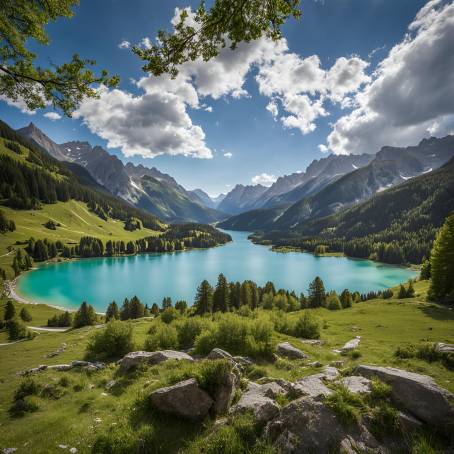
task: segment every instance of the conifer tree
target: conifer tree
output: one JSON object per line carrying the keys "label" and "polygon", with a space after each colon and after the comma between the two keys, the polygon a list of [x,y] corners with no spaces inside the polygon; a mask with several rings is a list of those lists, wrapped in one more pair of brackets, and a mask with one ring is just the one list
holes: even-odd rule
{"label": "conifer tree", "polygon": [[182,300],[180,300],[175,303],[175,309],[176,309],[182,314],[185,312],[188,306],[186,301]]}
{"label": "conifer tree", "polygon": [[400,290],[399,288],[398,298],[401,299],[406,298],[407,296],[407,292],[404,286],[405,285],[400,284]]}
{"label": "conifer tree", "polygon": [[207,280],[204,280],[198,287],[196,296],[195,301],[196,314],[200,315],[204,314],[208,312],[212,312],[213,294],[213,290],[211,286]]}
{"label": "conifer tree", "polygon": [[118,320],[120,317],[118,306],[116,302],[114,301],[112,301],[107,308],[106,313],[106,321],[114,320]]}
{"label": "conifer tree", "polygon": [[320,307],[325,304],[326,296],[325,290],[323,282],[320,277],[317,276],[309,285],[308,294],[309,299],[310,307]]}
{"label": "conifer tree", "polygon": [[151,313],[153,316],[157,316],[159,313],[159,309],[157,304],[155,303],[154,302],[151,308]]}
{"label": "conifer tree", "polygon": [[218,311],[223,312],[227,312],[230,304],[229,299],[229,291],[227,281],[224,275],[219,273],[217,284],[213,296],[213,313]]}
{"label": "conifer tree", "polygon": [[170,297],[164,297],[162,301],[162,310],[173,307],[172,306],[172,301]]}
{"label": "conifer tree", "polygon": [[351,293],[350,293],[348,289],[344,289],[341,294],[340,296],[340,300],[342,307],[343,308],[347,308],[352,306],[352,302],[353,302]]}
{"label": "conifer tree", "polygon": [[84,301],[76,313],[74,317],[73,325],[75,329],[76,328],[93,325],[97,322],[97,317],[94,308],[90,305],[89,305]]}
{"label": "conifer tree", "polygon": [[409,298],[413,298],[415,296],[415,292],[412,279],[411,281],[410,279],[408,290],[407,288],[406,295],[406,297]]}
{"label": "conifer tree", "polygon": [[454,211],[448,217],[441,228],[434,243],[430,259],[431,265],[431,281],[428,295],[430,300],[446,303],[454,302]]}
{"label": "conifer tree", "polygon": [[123,320],[127,320],[131,318],[130,307],[130,303],[127,297],[125,299],[121,308],[120,313],[120,319]]}
{"label": "conifer tree", "polygon": [[9,300],[6,304],[4,312],[4,320],[6,321],[10,320],[14,318],[16,314],[16,310],[14,305],[12,301]]}
{"label": "conifer tree", "polygon": [[134,296],[130,301],[130,318],[135,319],[140,318],[144,316],[144,311],[145,307],[144,306],[140,301],[140,299],[136,296]]}

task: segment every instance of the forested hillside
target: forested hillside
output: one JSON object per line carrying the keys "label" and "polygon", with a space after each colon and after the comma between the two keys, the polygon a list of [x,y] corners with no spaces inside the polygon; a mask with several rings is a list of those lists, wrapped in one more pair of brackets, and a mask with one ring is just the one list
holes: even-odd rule
{"label": "forested hillside", "polygon": [[438,170],[415,178],[395,187],[377,194],[368,201],[331,216],[306,222],[300,228],[286,232],[274,232],[254,237],[258,241],[266,241],[278,245],[289,245],[313,251],[319,246],[326,246],[326,250],[343,252],[354,257],[371,258],[390,263],[420,263],[424,257],[428,257],[437,230],[454,207],[454,158]]}

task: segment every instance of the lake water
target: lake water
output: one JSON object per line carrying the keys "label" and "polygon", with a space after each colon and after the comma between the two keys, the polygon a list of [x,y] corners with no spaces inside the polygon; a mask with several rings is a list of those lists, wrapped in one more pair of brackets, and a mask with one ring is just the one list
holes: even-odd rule
{"label": "lake water", "polygon": [[99,311],[104,311],[108,303],[114,300],[120,303],[127,297],[138,296],[141,301],[150,305],[155,302],[159,305],[164,296],[171,296],[173,301],[184,299],[192,304],[197,287],[204,278],[214,285],[220,272],[224,273],[229,281],[241,281],[250,279],[263,286],[267,281],[273,281],[276,287],[307,293],[308,283],[318,275],[323,279],[326,289],[339,292],[346,288],[363,292],[387,288],[415,277],[416,273],[408,269],[381,264],[366,260],[354,260],[342,257],[316,257],[311,254],[298,252],[282,253],[272,252],[268,247],[254,244],[247,239],[248,232],[229,232],[234,242],[216,248],[173,253],[161,253],[122,257],[87,259],[57,264],[45,264],[21,277],[18,284],[18,292],[26,298],[33,301],[72,308],[76,308],[83,301],[87,301]]}

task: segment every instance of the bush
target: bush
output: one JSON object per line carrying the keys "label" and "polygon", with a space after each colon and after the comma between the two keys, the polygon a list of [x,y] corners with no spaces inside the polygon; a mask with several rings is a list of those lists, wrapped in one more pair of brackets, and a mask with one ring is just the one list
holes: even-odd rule
{"label": "bush", "polygon": [[107,323],[105,328],[96,332],[91,338],[87,347],[87,354],[90,356],[105,358],[110,358],[123,356],[129,352],[134,350],[133,333],[133,329],[131,324],[127,322],[117,321],[112,321]]}
{"label": "bush", "polygon": [[215,347],[221,348],[234,355],[243,355],[255,357],[270,357],[273,352],[273,347],[271,341],[273,330],[270,322],[262,320],[253,320],[242,318],[233,314],[224,314],[221,319],[213,324],[212,328],[201,333],[197,338],[195,344],[196,353],[207,354]]}
{"label": "bush", "polygon": [[150,330],[151,332],[145,342],[145,351],[152,351],[170,349],[174,349],[178,348],[178,336],[177,331],[175,327],[171,325],[161,324],[157,324]]}
{"label": "bush", "polygon": [[227,383],[228,377],[232,369],[232,364],[227,359],[221,359],[219,360],[206,360],[201,363],[196,378],[199,386],[214,398],[216,390],[221,386]]}
{"label": "bush", "polygon": [[41,389],[41,385],[36,382],[33,378],[25,378],[20,384],[15,392],[14,396],[14,400],[18,400],[23,399],[28,396],[35,395],[39,393]]}
{"label": "bush", "polygon": [[160,317],[162,322],[169,324],[180,316],[180,314],[177,309],[176,309],[172,307],[168,307],[170,308],[166,308],[161,314]]}
{"label": "bush", "polygon": [[371,423],[370,425],[371,431],[380,441],[384,435],[393,434],[399,430],[399,426],[398,411],[393,407],[387,403],[383,403],[378,406],[373,408],[371,412]]}
{"label": "bush", "polygon": [[26,327],[22,320],[15,318],[7,321],[6,327],[7,325],[8,336],[9,340],[18,340],[32,337],[31,333]]}
{"label": "bush", "polygon": [[416,355],[417,351],[417,347],[413,344],[408,344],[410,345],[398,346],[393,355],[401,359],[407,359],[414,358]]}
{"label": "bush", "polygon": [[184,318],[184,320],[176,325],[177,332],[178,338],[178,342],[179,348],[188,348],[193,346],[196,338],[203,330],[207,328],[210,322],[206,319],[199,317],[192,317],[188,318]]}
{"label": "bush", "polygon": [[344,386],[339,386],[334,393],[328,396],[325,401],[326,405],[333,410],[342,422],[347,425],[357,422],[360,416],[360,410],[364,404],[358,395],[351,392]]}
{"label": "bush", "polygon": [[28,396],[22,399],[15,400],[9,410],[10,415],[14,417],[22,417],[25,413],[38,411],[39,407],[38,403],[35,397],[31,396]]}
{"label": "bush", "polygon": [[300,316],[297,320],[292,334],[294,337],[298,337],[306,339],[316,339],[320,338],[320,325],[318,320],[311,314],[307,311],[304,311],[303,315]]}
{"label": "bush", "polygon": [[32,317],[29,312],[25,307],[23,307],[20,312],[20,318],[25,322],[30,322],[32,321]]}
{"label": "bush", "polygon": [[391,387],[391,386],[375,378],[376,379],[372,379],[371,384],[369,398],[374,401],[379,401],[388,399],[390,397],[392,388]]}

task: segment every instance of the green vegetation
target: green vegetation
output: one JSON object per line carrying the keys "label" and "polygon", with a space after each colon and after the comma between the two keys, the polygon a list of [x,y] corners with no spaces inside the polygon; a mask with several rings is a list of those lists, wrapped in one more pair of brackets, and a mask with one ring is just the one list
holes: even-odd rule
{"label": "green vegetation", "polygon": [[127,353],[134,350],[133,335],[133,330],[131,324],[118,321],[110,321],[103,330],[96,332],[90,341],[87,347],[87,353],[89,357],[93,357],[99,359],[105,359],[118,358],[123,356]]}

